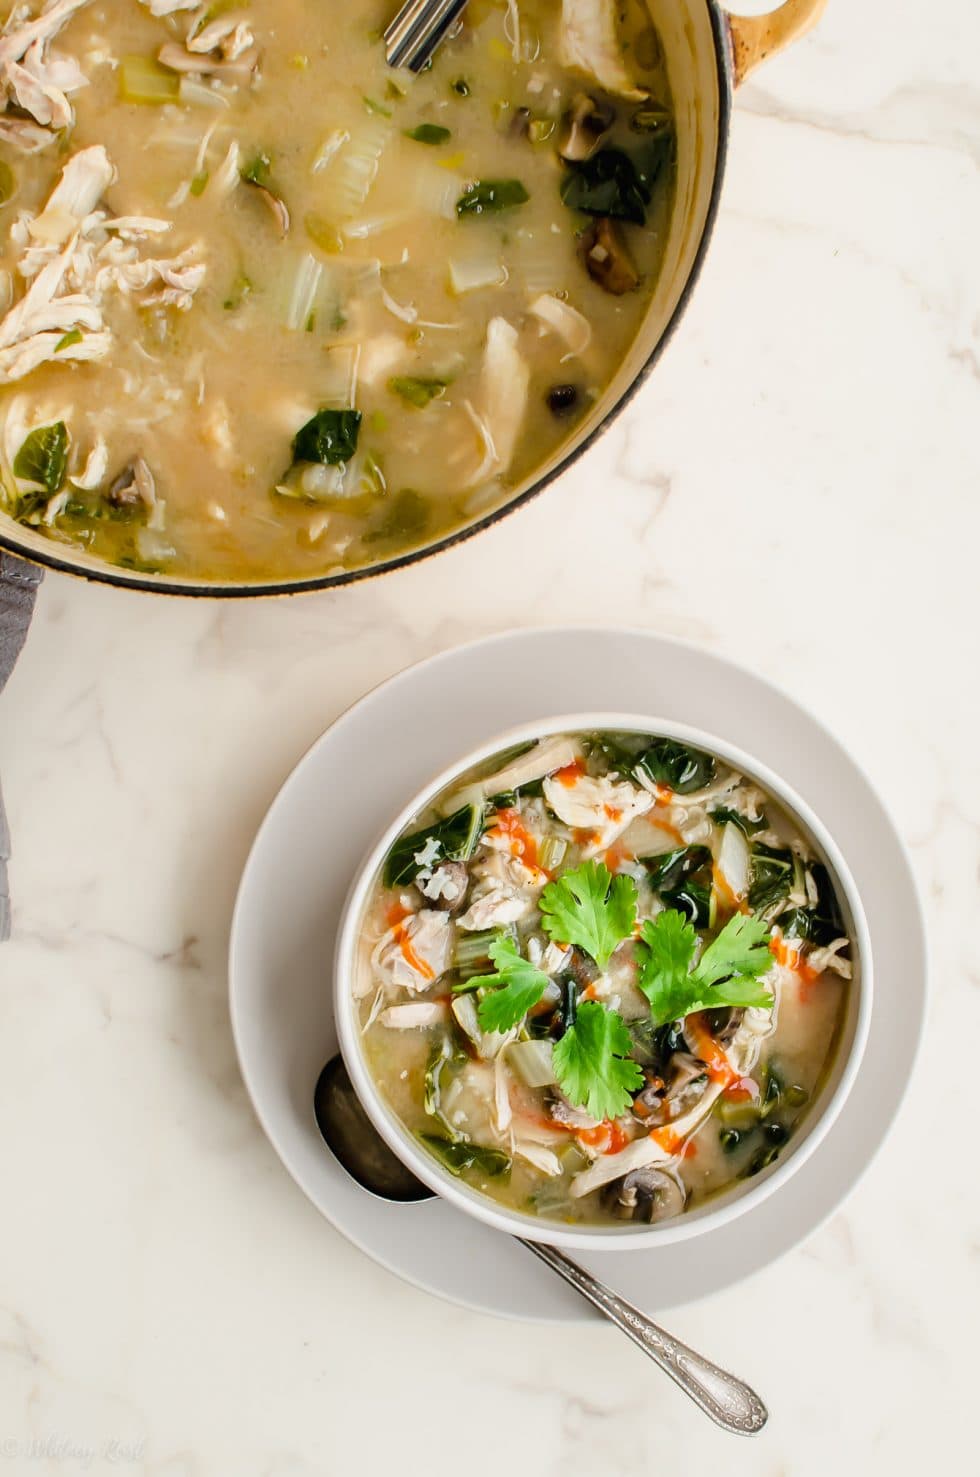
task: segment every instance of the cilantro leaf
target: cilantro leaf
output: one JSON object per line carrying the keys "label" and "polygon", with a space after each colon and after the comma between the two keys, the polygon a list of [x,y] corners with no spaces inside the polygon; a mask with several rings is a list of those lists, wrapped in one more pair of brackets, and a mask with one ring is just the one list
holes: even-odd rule
{"label": "cilantro leaf", "polygon": [[637,983],[650,1002],[653,1024],[659,1026],[699,1011],[725,1006],[772,1006],[772,993],[757,980],[766,971],[771,963],[766,925],[754,918],[736,914],[712,942],[694,969],[690,968],[696,945],[695,931],[680,912],[669,908],[652,920],[645,920],[637,947],[639,967]]}
{"label": "cilantro leaf", "polygon": [[750,915],[735,914],[705,950],[694,971],[694,976],[703,985],[716,986],[719,982],[736,975],[755,977],[767,971],[772,962],[769,950],[769,931],[767,925],[759,919]]}
{"label": "cilantro leaf", "polygon": [[537,1004],[550,982],[549,976],[521,956],[512,938],[503,934],[489,945],[488,954],[498,971],[470,982],[481,987],[499,986],[481,1000],[478,1009],[478,1019],[483,1030],[489,1032],[503,1032],[518,1024],[532,1007]]}
{"label": "cilantro leaf", "polygon": [[556,1044],[553,1053],[553,1066],[560,1087],[570,1102],[585,1109],[591,1116],[599,1120],[618,1117],[631,1105],[631,1091],[642,1086],[644,1078],[640,1066],[628,1057],[634,1043],[620,1014],[595,1002],[585,1002],[579,1006],[575,1021]]}
{"label": "cilantro leaf", "polygon": [[634,880],[624,874],[613,878],[604,863],[587,861],[544,888],[540,901],[543,928],[553,940],[583,948],[603,971],[620,943],[632,933],[636,917],[637,892]]}

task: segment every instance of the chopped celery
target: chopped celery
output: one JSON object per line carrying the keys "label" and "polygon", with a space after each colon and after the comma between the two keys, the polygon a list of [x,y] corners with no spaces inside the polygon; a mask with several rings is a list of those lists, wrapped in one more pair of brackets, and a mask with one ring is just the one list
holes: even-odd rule
{"label": "chopped celery", "polygon": [[553,1043],[546,1039],[534,1039],[512,1043],[506,1050],[506,1061],[530,1088],[541,1088],[553,1084],[556,1080],[552,1059]]}
{"label": "chopped celery", "polygon": [[315,213],[308,213],[303,221],[307,235],[320,249],[330,254],[338,254],[344,251],[344,238],[335,226],[323,217]]}
{"label": "chopped celery", "polygon": [[505,937],[510,937],[517,944],[517,931],[512,925],[506,929],[493,929],[480,932],[465,932],[457,930],[454,948],[454,965],[463,981],[474,980],[474,987],[478,980],[473,978],[491,972],[493,966],[490,958],[489,949],[492,944]]}
{"label": "chopped celery", "polygon": [[545,838],[540,846],[538,859],[540,867],[545,871],[553,873],[560,867],[568,849],[568,843],[564,838],[552,835]]}
{"label": "chopped celery", "polygon": [[505,285],[508,279],[507,269],[500,255],[499,244],[491,241],[478,253],[451,258],[448,264],[449,282],[452,293],[457,296],[485,288]]}
{"label": "chopped celery", "polygon": [[180,79],[177,74],[163,67],[151,57],[136,55],[123,57],[119,69],[119,86],[121,99],[126,102],[151,105],[160,105],[177,101],[180,93]]}

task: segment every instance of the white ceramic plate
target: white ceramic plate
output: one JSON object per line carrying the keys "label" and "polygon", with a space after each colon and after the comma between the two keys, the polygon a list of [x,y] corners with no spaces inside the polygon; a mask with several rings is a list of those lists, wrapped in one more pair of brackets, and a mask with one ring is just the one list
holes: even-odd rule
{"label": "white ceramic plate", "polygon": [[294,1179],[331,1223],[375,1260],[419,1286],[467,1306],[502,1315],[574,1322],[594,1316],[558,1279],[542,1277],[539,1265],[522,1247],[440,1200],[405,1206],[382,1204],[353,1183],[322,1143],[313,1118],[312,1093],[320,1068],[337,1049],[329,980],[335,929],[354,869],[398,809],[433,775],[494,732],[568,711],[570,695],[594,709],[642,708],[725,736],[779,773],[804,796],[834,835],[851,869],[865,905],[878,978],[889,986],[877,994],[864,1064],[840,1117],[799,1174],[742,1219],[692,1240],[634,1253],[584,1253],[579,1260],[648,1313],[701,1298],[762,1268],[815,1229],[852,1188],[882,1142],[911,1077],[925,1010],[926,949],[919,901],[904,848],[867,778],[814,717],[760,679],[706,651],[637,631],[558,629],[507,634],[446,653],[399,674],[361,700],[312,747],[283,786],[260,829],[243,874],[233,920],[230,955],[231,1018],[243,1076],[262,1126]]}

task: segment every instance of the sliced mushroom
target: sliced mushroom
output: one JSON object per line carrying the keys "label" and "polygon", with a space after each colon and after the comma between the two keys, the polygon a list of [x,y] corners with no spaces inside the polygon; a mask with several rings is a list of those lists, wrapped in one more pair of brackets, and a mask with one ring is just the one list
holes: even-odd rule
{"label": "sliced mushroom", "polygon": [[600,286],[613,295],[623,295],[638,287],[640,278],[621,231],[615,221],[605,217],[598,217],[579,237],[579,249],[584,265],[590,276]]}
{"label": "sliced mushroom", "polygon": [[675,1217],[683,1211],[687,1196],[679,1180],[661,1169],[645,1167],[634,1170],[603,1188],[600,1197],[604,1210],[619,1219],[653,1223]]}
{"label": "sliced mushroom", "polygon": [[[707,1013],[707,1024],[712,1036],[722,1046],[726,1048],[732,1044],[745,1016],[745,1009],[741,1007],[725,1007]],[[696,1052],[696,1048],[685,1030],[685,1040],[692,1050]]]}
{"label": "sliced mushroom", "polygon": [[601,972],[593,960],[581,950],[573,947],[570,957],[565,966],[565,970],[575,981],[579,988],[585,989],[599,978]]}
{"label": "sliced mushroom", "polygon": [[218,55],[208,54],[195,54],[179,43],[171,42],[162,46],[158,53],[158,62],[167,69],[181,73],[205,75],[232,82],[249,80],[255,73],[260,59],[257,47],[250,47],[233,58],[225,59]]}
{"label": "sliced mushroom", "polygon": [[615,120],[615,112],[608,103],[598,101],[585,92],[576,95],[565,118],[565,133],[559,148],[560,156],[570,162],[583,162],[592,156]]}
{"label": "sliced mushroom", "polygon": [[265,186],[249,180],[244,181],[260,195],[276,221],[281,237],[285,238],[289,233],[291,222],[289,210],[283,201]]}
{"label": "sliced mushroom", "polygon": [[116,507],[135,507],[141,503],[150,508],[156,503],[155,479],[146,461],[141,457],[137,457],[113,480],[106,494],[107,500]]}

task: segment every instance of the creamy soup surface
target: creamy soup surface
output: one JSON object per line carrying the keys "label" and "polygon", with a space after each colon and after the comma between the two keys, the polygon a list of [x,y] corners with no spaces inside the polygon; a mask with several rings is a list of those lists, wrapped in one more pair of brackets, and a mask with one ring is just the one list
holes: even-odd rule
{"label": "creamy soup surface", "polygon": [[229,580],[311,576],[369,565],[467,523],[494,505],[565,442],[612,377],[640,324],[657,278],[674,188],[672,109],[658,39],[641,0],[472,0],[460,29],[420,77],[387,67],[380,35],[396,0],[255,0],[240,6],[173,0],[57,0],[10,7],[0,46],[0,509],[50,538],[131,568]]}
{"label": "creamy soup surface", "polygon": [[367,1064],[384,1097],[405,1127],[452,1173],[510,1208],[567,1223],[655,1222],[675,1217],[770,1166],[790,1144],[832,1068],[854,969],[849,935],[829,871],[800,827],[772,798],[720,760],[667,739],[636,733],[573,733],[547,738],[519,752],[500,756],[457,780],[408,826],[387,857],[368,905],[354,984]]}

